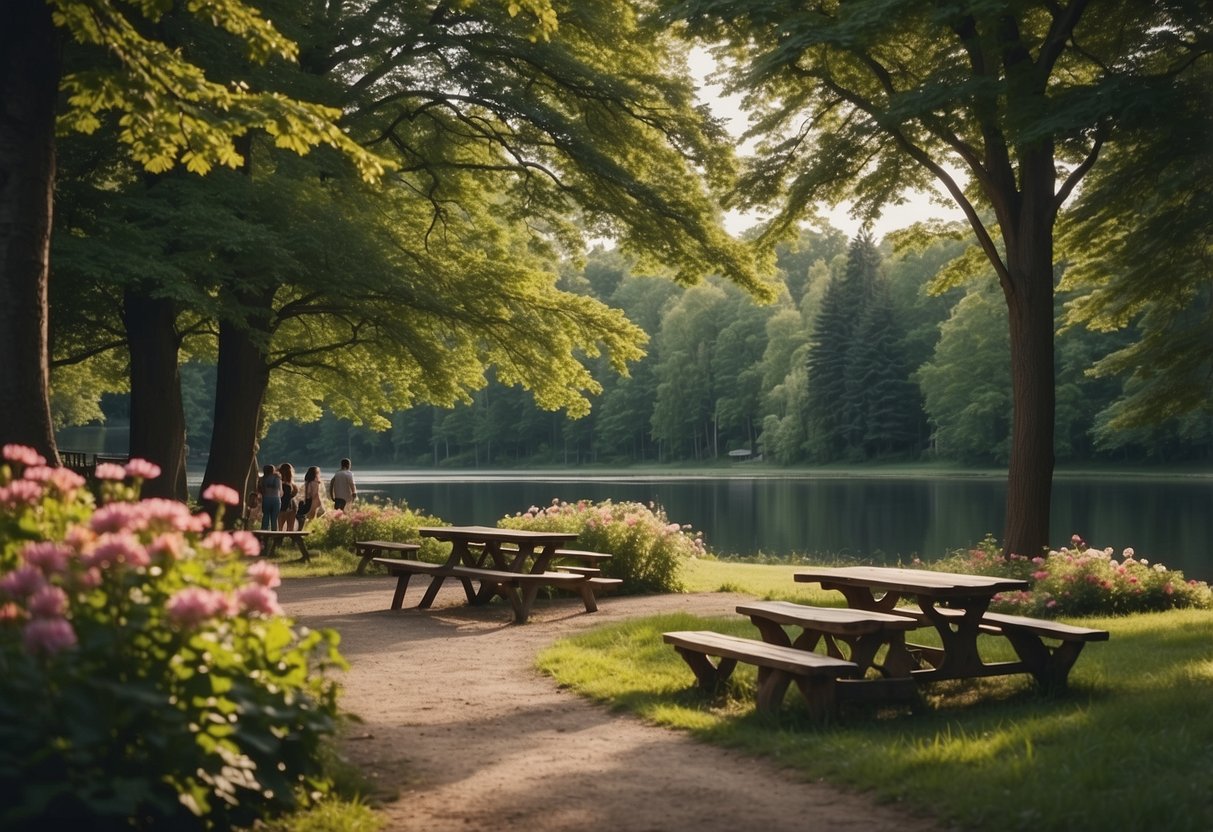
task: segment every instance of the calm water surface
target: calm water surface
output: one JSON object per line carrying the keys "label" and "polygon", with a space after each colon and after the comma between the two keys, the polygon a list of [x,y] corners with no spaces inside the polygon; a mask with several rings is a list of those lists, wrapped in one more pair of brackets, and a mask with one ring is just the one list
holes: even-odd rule
{"label": "calm water surface", "polygon": [[[653,502],[665,508],[668,518],[703,532],[711,550],[721,554],[831,553],[887,562],[918,556],[928,560],[981,540],[987,533],[1002,534],[1006,481],[996,477],[872,478],[840,477],[699,477],[479,474],[443,474],[355,469],[361,492],[394,499],[456,524],[493,524],[501,517],[558,500],[601,500]],[[1097,547],[1134,548],[1138,555],[1183,571],[1187,577],[1213,581],[1213,476],[1164,478],[1059,478],[1054,482],[1051,539],[1061,546],[1076,532]]]}

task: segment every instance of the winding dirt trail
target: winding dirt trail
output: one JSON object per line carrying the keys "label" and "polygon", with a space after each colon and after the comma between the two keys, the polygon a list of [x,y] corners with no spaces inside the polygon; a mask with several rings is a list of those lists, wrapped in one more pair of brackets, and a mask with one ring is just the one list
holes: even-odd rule
{"label": "winding dirt trail", "polygon": [[[566,693],[533,668],[536,652],[560,637],[627,617],[679,611],[709,615],[730,615],[741,596],[720,593],[601,599],[598,614],[585,614],[579,599],[539,601],[529,624],[513,626],[507,606],[466,607],[459,585],[441,593],[433,610],[388,611],[394,578],[317,578],[286,580],[278,592],[287,613],[308,627],[337,629],[350,669],[344,680],[343,706],[364,721],[345,743],[346,754],[378,783],[390,828],[448,832],[614,830],[622,832],[802,832],[806,830],[940,832],[935,820],[913,815],[823,783],[811,783],[769,761],[699,743],[678,732],[651,726]],[[420,588],[411,590],[406,605],[419,598]]]}

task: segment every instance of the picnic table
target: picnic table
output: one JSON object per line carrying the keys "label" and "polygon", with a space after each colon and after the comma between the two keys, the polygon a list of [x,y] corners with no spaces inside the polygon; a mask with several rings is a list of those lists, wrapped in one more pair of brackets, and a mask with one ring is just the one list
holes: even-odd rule
{"label": "picnic table", "polygon": [[478,526],[419,527],[418,535],[452,544],[447,561],[441,564],[405,559],[374,557],[373,562],[383,565],[398,579],[391,609],[400,609],[412,574],[429,575],[430,583],[417,607],[429,609],[446,580],[455,579],[462,585],[469,604],[480,605],[499,595],[511,604],[516,624],[527,621],[540,589],[546,586],[569,589],[580,594],[587,612],[597,611],[595,591],[618,581],[597,577],[591,572],[554,567],[554,560],[574,553],[561,547],[576,539],[576,533],[531,531]]}
{"label": "picnic table", "polygon": [[[843,567],[800,570],[793,575],[797,582],[819,583],[824,589],[840,590],[851,609],[908,616],[937,631],[941,647],[907,643],[906,650],[922,663],[908,672],[918,681],[970,678],[1025,672],[1031,674],[1045,688],[1064,688],[1069,672],[1083,646],[1090,641],[1107,640],[1108,632],[1037,619],[988,612],[992,598],[999,592],[1028,589],[1028,582],[1017,579],[888,567]],[[985,662],[978,649],[978,637],[983,634],[1006,637],[1018,657],[1015,661]],[[912,602],[916,608],[897,606],[903,601]]]}
{"label": "picnic table", "polygon": [[310,561],[310,555],[306,547],[305,539],[311,531],[299,530],[286,531],[255,529],[250,532],[258,539],[262,546],[263,553],[268,557],[274,556],[281,541],[286,540],[292,541],[299,551],[301,556],[300,560],[304,562]]}

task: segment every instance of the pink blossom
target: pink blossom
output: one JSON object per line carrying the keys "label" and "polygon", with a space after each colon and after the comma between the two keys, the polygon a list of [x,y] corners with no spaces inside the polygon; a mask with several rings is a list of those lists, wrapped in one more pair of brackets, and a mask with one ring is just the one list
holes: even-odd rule
{"label": "pink blossom", "polygon": [[14,602],[8,602],[0,605],[0,623],[17,621],[23,619],[26,615],[25,610]]}
{"label": "pink blossom", "polygon": [[50,541],[29,542],[22,551],[22,555],[26,563],[38,569],[45,575],[52,575],[61,574],[67,571],[69,563],[75,554],[73,550],[63,545]]}
{"label": "pink blossom", "polygon": [[681,526],[677,523],[671,523],[665,526],[664,530],[667,534],[674,533],[681,531]]}
{"label": "pink blossom", "polygon": [[247,574],[252,581],[256,584],[269,588],[278,587],[281,583],[280,574],[277,566],[271,562],[265,561],[256,561],[249,566],[247,570]]}
{"label": "pink blossom", "polygon": [[85,590],[94,589],[102,584],[102,573],[97,567],[91,567],[76,576],[75,582],[78,587]]}
{"label": "pink blossom", "polygon": [[126,477],[126,471],[122,466],[112,463],[98,463],[94,470],[94,476],[100,480],[123,481]]}
{"label": "pink blossom", "polygon": [[281,614],[282,610],[277,601],[276,593],[267,586],[259,584],[250,584],[238,590],[236,594],[236,599],[242,609],[247,613],[252,613],[270,616]]}
{"label": "pink blossom", "polygon": [[161,533],[147,547],[148,555],[154,558],[160,558],[167,561],[176,561],[181,558],[183,543],[182,539],[179,535],[170,533]]}
{"label": "pink blossom", "polygon": [[134,536],[126,533],[105,534],[94,548],[89,559],[89,565],[104,568],[120,564],[137,568],[149,566],[150,557],[147,551]]}
{"label": "pink blossom", "polygon": [[63,537],[63,543],[77,553],[84,551],[95,539],[95,535],[92,530],[82,526],[71,526]]}
{"label": "pink blossom", "polygon": [[49,466],[43,465],[28,466],[23,473],[23,478],[28,481],[41,482],[46,482],[50,480],[55,469]]}
{"label": "pink blossom", "polygon": [[1038,556],[1033,558],[1032,557],[1032,562],[1037,565],[1041,565],[1041,564],[1045,563],[1045,558]]}
{"label": "pink blossom", "polygon": [[239,493],[234,489],[226,485],[218,483],[213,483],[201,495],[203,500],[231,505],[239,505],[241,501]]}
{"label": "pink blossom", "polygon": [[220,591],[195,587],[189,587],[174,594],[166,604],[166,611],[169,617],[174,623],[187,628],[195,627],[203,622],[226,612],[230,609],[228,600]]}
{"label": "pink blossom", "polygon": [[10,509],[14,509],[27,505],[37,504],[43,496],[43,486],[38,482],[26,480],[15,480],[10,485],[0,487],[0,505]]}
{"label": "pink blossom", "polygon": [[36,655],[52,655],[77,644],[76,635],[70,623],[64,618],[35,618],[25,625],[23,632],[23,641],[27,652]]}
{"label": "pink blossom", "polygon": [[1123,554],[1124,560],[1132,560],[1135,554],[1135,550],[1131,547],[1124,549]]}
{"label": "pink blossom", "polygon": [[635,515],[628,515],[625,519],[625,524],[629,527],[634,527],[637,523],[639,518]]}
{"label": "pink blossom", "polygon": [[209,534],[201,541],[201,545],[214,551],[221,554],[226,555],[232,553],[232,540],[229,533],[220,531],[216,531]]}
{"label": "pink blossom", "polygon": [[1172,595],[1174,592],[1174,586],[1169,582],[1163,586],[1163,592],[1167,595]]}
{"label": "pink blossom", "polygon": [[146,523],[145,515],[136,504],[119,502],[108,504],[96,510],[90,519],[89,526],[94,532],[101,533],[127,531],[135,531],[143,528]]}
{"label": "pink blossom", "polygon": [[145,480],[159,477],[161,470],[160,466],[146,460],[136,458],[128,461],[125,467],[126,474],[135,478],[140,478]]}
{"label": "pink blossom", "polygon": [[23,565],[0,577],[0,590],[14,598],[25,598],[31,596],[40,589],[48,584],[41,570],[29,565]]}
{"label": "pink blossom", "polygon": [[68,495],[80,488],[84,487],[86,483],[85,479],[80,475],[68,468],[57,468],[52,471],[49,481],[61,494]]}
{"label": "pink blossom", "polygon": [[1045,606],[1048,608],[1053,608],[1057,606],[1057,602],[1056,599],[1051,599],[1046,602]]}
{"label": "pink blossom", "polygon": [[1043,580],[1049,576],[1049,572],[1046,570],[1039,570],[1032,573],[1032,577],[1036,580]]}
{"label": "pink blossom", "polygon": [[12,462],[16,462],[26,466],[38,466],[45,465],[46,459],[31,447],[15,444],[7,444],[3,446],[2,454],[4,459]]}
{"label": "pink blossom", "polygon": [[250,557],[259,555],[261,551],[261,546],[259,541],[250,531],[242,531],[231,532],[231,538],[233,546],[238,549],[245,555]]}
{"label": "pink blossom", "polygon": [[27,604],[29,611],[32,616],[39,618],[60,618],[66,613],[68,606],[68,598],[66,594],[61,588],[51,585],[46,585],[41,588],[31,595]]}

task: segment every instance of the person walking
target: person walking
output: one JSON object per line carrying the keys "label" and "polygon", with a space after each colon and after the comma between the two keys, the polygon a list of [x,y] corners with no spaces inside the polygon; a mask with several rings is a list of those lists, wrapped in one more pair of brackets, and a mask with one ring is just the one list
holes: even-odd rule
{"label": "person walking", "polygon": [[289,463],[282,463],[278,468],[278,472],[282,480],[283,495],[278,527],[279,531],[290,531],[295,530],[298,502],[298,489],[293,480],[294,472],[293,465]]}
{"label": "person walking", "polygon": [[278,530],[278,518],[282,505],[282,480],[272,464],[266,464],[263,468],[263,473],[258,486],[261,495],[262,515],[260,529],[265,530]]}
{"label": "person walking", "polygon": [[298,508],[297,519],[297,528],[302,531],[307,521],[312,519],[323,511],[323,504],[320,483],[320,469],[316,466],[310,466],[305,473],[303,489],[303,496]]}
{"label": "person walking", "polygon": [[357,489],[351,467],[351,459],[343,458],[340,462],[340,469],[329,482],[329,495],[332,500],[335,509],[342,510],[357,497]]}

